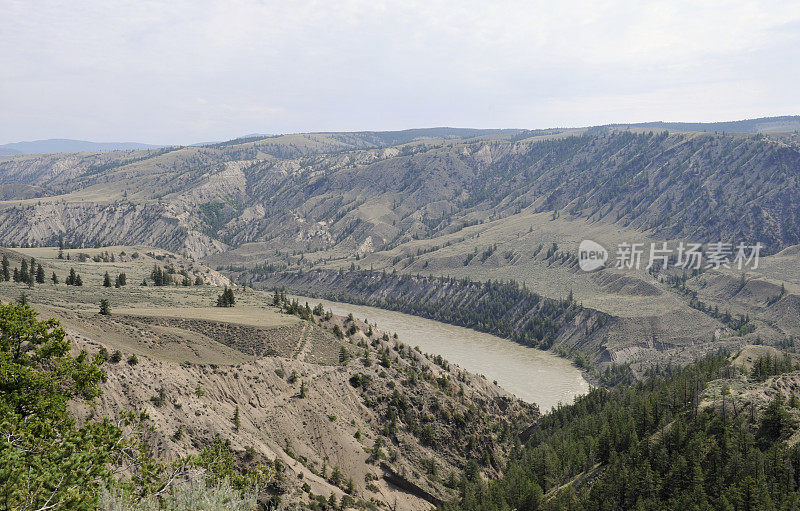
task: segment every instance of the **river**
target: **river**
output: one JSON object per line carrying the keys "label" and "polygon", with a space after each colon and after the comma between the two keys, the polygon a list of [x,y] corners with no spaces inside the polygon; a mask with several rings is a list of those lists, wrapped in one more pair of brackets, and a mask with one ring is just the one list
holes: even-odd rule
{"label": "river", "polygon": [[410,346],[419,346],[424,353],[437,354],[471,372],[484,375],[489,381],[496,381],[502,387],[526,402],[536,403],[544,413],[560,402],[571,403],[576,396],[587,393],[591,387],[583,377],[579,369],[567,360],[550,352],[527,347],[493,335],[420,317],[373,307],[348,304],[294,295],[302,303],[307,301],[312,307],[321,301],[326,309],[343,316],[351,313],[359,319],[375,323],[379,329],[398,334],[401,341]]}

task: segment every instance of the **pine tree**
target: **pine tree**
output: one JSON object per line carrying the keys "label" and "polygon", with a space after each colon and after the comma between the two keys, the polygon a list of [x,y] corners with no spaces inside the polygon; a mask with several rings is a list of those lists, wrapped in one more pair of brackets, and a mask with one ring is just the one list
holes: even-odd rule
{"label": "pine tree", "polygon": [[53,272],[52,275],[51,279],[54,285],[57,285],[58,283],[58,278],[55,272]]}
{"label": "pine tree", "polygon": [[77,274],[75,280],[75,286],[82,286],[83,284],[80,274]]}
{"label": "pine tree", "polygon": [[29,267],[28,284],[31,285],[36,281],[36,263],[34,258],[31,258]]}
{"label": "pine tree", "polygon": [[68,285],[76,285],[76,273],[74,269],[75,268],[70,268],[69,274],[65,282],[67,286]]}
{"label": "pine tree", "polygon": [[111,313],[111,308],[108,300],[103,298],[100,302],[100,309],[99,313],[102,315],[110,315]]}
{"label": "pine tree", "polygon": [[111,281],[110,276],[108,272],[105,272],[103,283],[103,286],[106,287],[111,287]]}
{"label": "pine tree", "polygon": [[23,259],[20,267],[18,281],[23,283],[27,283],[28,281],[28,265],[27,260]]}
{"label": "pine tree", "polygon": [[241,424],[239,412],[239,408],[240,407],[236,406],[232,420],[235,430],[239,430]]}
{"label": "pine tree", "polygon": [[36,282],[40,284],[44,284],[45,280],[45,273],[43,268],[41,264],[37,264],[36,277]]}
{"label": "pine tree", "polygon": [[235,297],[232,288],[225,286],[224,290],[222,294],[218,295],[216,305],[218,307],[233,307],[235,304]]}
{"label": "pine tree", "polygon": [[4,254],[2,258],[2,272],[0,275],[3,281],[9,281],[11,277],[9,269],[9,261],[6,255]]}
{"label": "pine tree", "polygon": [[164,280],[164,273],[160,266],[155,265],[151,273],[151,277],[154,283],[154,286],[161,286],[165,285]]}

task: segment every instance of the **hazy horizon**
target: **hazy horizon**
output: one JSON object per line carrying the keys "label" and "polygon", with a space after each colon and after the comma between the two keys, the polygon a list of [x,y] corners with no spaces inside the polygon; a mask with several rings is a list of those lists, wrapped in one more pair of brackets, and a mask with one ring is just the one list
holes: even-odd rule
{"label": "hazy horizon", "polygon": [[523,130],[572,129],[588,128],[602,126],[646,124],[656,123],[705,124],[723,122],[737,122],[762,118],[783,117],[800,117],[800,114],[789,113],[772,116],[757,116],[740,119],[696,120],[692,119],[686,120],[657,120],[630,122],[622,121],[615,121],[606,123],[590,125],[521,127],[517,126],[505,127],[447,126],[417,126],[394,129],[313,130],[309,131],[274,133],[251,133],[239,134],[215,140],[200,140],[186,143],[156,142],[143,142],[139,140],[91,140],[62,137],[54,137],[43,139],[20,140],[0,142],[0,146],[52,141],[84,142],[96,144],[136,144],[156,146],[185,146],[210,144],[251,137],[276,136],[310,133],[349,133],[372,132],[389,132],[419,130],[424,129],[438,129]]}

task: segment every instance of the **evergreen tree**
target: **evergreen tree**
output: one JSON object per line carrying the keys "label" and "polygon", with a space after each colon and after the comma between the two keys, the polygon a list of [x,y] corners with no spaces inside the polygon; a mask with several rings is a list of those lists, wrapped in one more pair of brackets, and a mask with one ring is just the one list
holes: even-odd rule
{"label": "evergreen tree", "polygon": [[105,272],[103,283],[103,286],[106,287],[111,287],[111,281],[110,276],[108,272]]}
{"label": "evergreen tree", "polygon": [[154,264],[154,268],[151,272],[151,277],[155,286],[162,286],[166,285],[165,280],[165,276],[164,272],[160,266]]}
{"label": "evergreen tree", "polygon": [[772,443],[783,436],[785,432],[791,424],[791,417],[784,407],[784,400],[782,395],[779,391],[767,407],[762,416],[760,425],[759,434],[762,438]]}
{"label": "evergreen tree", "polygon": [[100,304],[100,308],[99,313],[102,315],[110,315],[111,313],[111,308],[108,300],[106,299],[101,299]]}
{"label": "evergreen tree", "polygon": [[234,429],[238,431],[241,425],[239,410],[239,406],[236,406],[232,420],[234,427]]}
{"label": "evergreen tree", "polygon": [[19,274],[19,282],[26,283],[28,283],[29,270],[28,269],[28,264],[27,260],[23,258],[22,262],[21,263]]}
{"label": "evergreen tree", "polygon": [[63,330],[55,320],[37,321],[35,312],[26,305],[0,304],[0,359],[4,368],[0,373],[0,415],[3,419],[4,436],[0,444],[0,500],[6,509],[47,509],[55,503],[54,509],[94,509],[98,507],[102,484],[111,478],[109,465],[124,445],[122,431],[110,422],[85,421],[79,426],[68,411],[68,403],[76,398],[90,400],[98,395],[102,373],[96,361],[90,359],[85,352],[74,358],[70,352],[70,343]]}
{"label": "evergreen tree", "polygon": [[8,282],[11,278],[9,267],[9,261],[5,253],[2,258],[2,272],[0,273],[0,277],[4,281]]}
{"label": "evergreen tree", "polygon": [[45,272],[40,262],[37,266],[36,275],[36,282],[40,284],[44,284],[45,280]]}
{"label": "evergreen tree", "polygon": [[77,274],[75,280],[75,286],[82,286],[83,284],[82,278],[81,278],[80,274]]}
{"label": "evergreen tree", "polygon": [[76,273],[74,269],[75,268],[70,268],[69,274],[65,281],[66,285],[76,285]]}
{"label": "evergreen tree", "polygon": [[216,307],[233,307],[235,304],[235,297],[232,288],[225,286],[224,290],[222,294],[218,295],[216,303]]}
{"label": "evergreen tree", "polygon": [[58,278],[55,272],[53,272],[51,278],[52,281],[54,285],[57,285],[58,283]]}

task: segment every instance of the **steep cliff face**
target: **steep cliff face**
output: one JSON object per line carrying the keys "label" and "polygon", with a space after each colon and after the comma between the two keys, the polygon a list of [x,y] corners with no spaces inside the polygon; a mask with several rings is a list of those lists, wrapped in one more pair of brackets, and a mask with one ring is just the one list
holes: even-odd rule
{"label": "steep cliff face", "polygon": [[161,204],[103,203],[89,201],[81,203],[57,202],[38,202],[8,207],[0,213],[0,230],[6,238],[21,243],[36,243],[53,246],[58,244],[59,239],[66,239],[74,244],[90,246],[98,243],[103,245],[122,244],[132,245],[143,244],[198,258],[226,250],[225,244],[189,227],[189,222],[174,213],[173,208]]}

